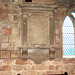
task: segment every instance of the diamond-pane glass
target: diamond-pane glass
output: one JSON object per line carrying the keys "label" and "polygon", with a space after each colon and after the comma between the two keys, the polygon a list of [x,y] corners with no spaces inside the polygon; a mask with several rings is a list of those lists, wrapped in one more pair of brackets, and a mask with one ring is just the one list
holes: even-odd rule
{"label": "diamond-pane glass", "polygon": [[74,46],[72,45],[63,45],[63,55],[66,56],[74,55]]}
{"label": "diamond-pane glass", "polygon": [[74,39],[74,34],[63,34],[63,45],[74,45],[74,40],[70,40],[73,39]]}
{"label": "diamond-pane glass", "polygon": [[75,55],[74,46],[74,28],[73,23],[69,16],[67,16],[64,21],[62,29],[63,34],[62,38],[63,36],[63,41],[62,39],[63,43],[63,57],[67,57],[74,56]]}

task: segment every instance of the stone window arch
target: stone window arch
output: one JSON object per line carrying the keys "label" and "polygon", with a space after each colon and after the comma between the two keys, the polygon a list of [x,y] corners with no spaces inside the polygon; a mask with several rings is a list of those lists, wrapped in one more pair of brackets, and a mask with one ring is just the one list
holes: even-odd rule
{"label": "stone window arch", "polygon": [[63,46],[62,44],[63,48],[62,46],[63,50],[63,58],[75,58],[75,48],[74,50],[75,44],[74,46],[75,42],[75,39],[74,41],[75,35],[75,11],[73,10],[69,12],[66,16],[63,23],[62,30],[62,42]]}

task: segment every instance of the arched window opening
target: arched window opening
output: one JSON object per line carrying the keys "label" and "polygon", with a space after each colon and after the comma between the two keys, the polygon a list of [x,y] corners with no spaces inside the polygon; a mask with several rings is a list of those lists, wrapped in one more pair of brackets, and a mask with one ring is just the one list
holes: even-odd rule
{"label": "arched window opening", "polygon": [[75,12],[71,12],[71,13],[75,19]]}
{"label": "arched window opening", "polygon": [[[74,25],[70,17],[68,16],[67,16],[64,21],[63,23],[62,32],[63,37],[62,35],[63,39],[63,58],[75,58],[75,54],[74,45]],[[71,13],[73,15],[74,15],[75,18],[75,13]]]}

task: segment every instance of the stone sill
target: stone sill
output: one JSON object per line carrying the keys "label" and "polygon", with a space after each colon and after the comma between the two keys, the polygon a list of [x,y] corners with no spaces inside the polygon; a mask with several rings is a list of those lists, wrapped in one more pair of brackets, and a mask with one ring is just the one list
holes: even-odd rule
{"label": "stone sill", "polygon": [[63,62],[66,63],[75,63],[75,58],[63,58]]}
{"label": "stone sill", "polygon": [[19,49],[20,48],[53,48],[58,49],[62,46],[60,45],[25,45],[27,46],[23,45],[23,46],[16,47]]}

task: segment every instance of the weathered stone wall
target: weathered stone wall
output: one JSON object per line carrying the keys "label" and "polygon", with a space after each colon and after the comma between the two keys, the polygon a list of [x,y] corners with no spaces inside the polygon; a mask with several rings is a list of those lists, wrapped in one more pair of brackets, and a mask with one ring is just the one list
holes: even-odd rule
{"label": "weathered stone wall", "polygon": [[[17,5],[21,4],[25,4],[26,3],[22,0],[0,0],[0,75],[15,75],[19,74],[24,75],[47,75],[53,73],[64,73],[65,71],[68,72],[69,75],[75,75],[75,59],[62,59],[62,30],[62,23],[64,18],[66,14],[70,9],[74,8],[74,6],[75,0],[32,0],[32,3],[46,4],[57,5],[57,7],[55,9],[55,20],[54,18],[55,22],[55,46],[57,46],[56,52],[56,56],[53,60],[49,60],[45,61],[40,64],[36,64],[35,62],[30,59],[26,60],[22,60],[21,57],[20,50],[19,52],[19,47],[21,47],[22,46],[21,41],[21,30],[22,20],[21,22],[22,18],[22,11],[20,7]],[[15,2],[12,2],[13,1]]]}
{"label": "weathered stone wall", "polygon": [[33,61],[29,60],[26,61],[18,59],[19,60],[0,60],[0,66],[1,64],[0,69],[0,75],[18,75],[16,74],[25,75],[46,75],[54,73],[58,74],[59,73],[60,74],[66,72],[64,71],[68,72],[69,75],[75,75],[75,64],[74,63],[70,64],[72,63],[63,63],[63,61],[61,60],[50,61],[46,61],[41,64],[35,64]]}

